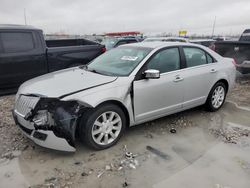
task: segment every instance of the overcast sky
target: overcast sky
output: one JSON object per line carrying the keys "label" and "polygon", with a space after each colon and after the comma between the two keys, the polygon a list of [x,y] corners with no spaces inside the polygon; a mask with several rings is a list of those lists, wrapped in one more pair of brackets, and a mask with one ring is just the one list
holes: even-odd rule
{"label": "overcast sky", "polygon": [[216,21],[215,34],[240,34],[246,28],[250,28],[250,0],[0,0],[0,23],[10,24],[24,24],[24,7],[26,10],[27,24],[42,28],[46,34],[61,31],[72,34],[86,34],[122,31],[140,31],[146,33],[158,33],[163,32],[177,34],[179,30],[187,30],[189,34],[197,33],[198,34],[211,34],[214,20],[216,15]]}

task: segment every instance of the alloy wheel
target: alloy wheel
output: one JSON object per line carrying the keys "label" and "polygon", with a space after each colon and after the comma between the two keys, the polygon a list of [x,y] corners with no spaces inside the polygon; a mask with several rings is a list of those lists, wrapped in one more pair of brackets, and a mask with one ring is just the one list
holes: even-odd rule
{"label": "alloy wheel", "polygon": [[212,95],[212,103],[213,107],[217,109],[218,108],[223,104],[225,97],[225,91],[224,87],[223,87],[219,85],[220,86],[216,87]]}
{"label": "alloy wheel", "polygon": [[92,128],[92,137],[95,142],[100,145],[107,145],[115,141],[116,139],[119,135],[121,131],[122,127],[122,122],[121,118],[118,113],[117,113],[113,111],[109,111],[103,113],[96,119]]}

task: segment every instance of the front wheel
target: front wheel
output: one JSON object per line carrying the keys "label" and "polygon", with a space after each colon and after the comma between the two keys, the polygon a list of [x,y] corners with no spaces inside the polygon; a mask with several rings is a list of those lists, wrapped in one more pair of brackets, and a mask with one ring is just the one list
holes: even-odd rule
{"label": "front wheel", "polygon": [[219,110],[221,108],[225,101],[226,96],[226,92],[227,92],[225,84],[223,82],[219,82],[215,84],[211,90],[208,96],[206,103],[207,110],[213,112]]}
{"label": "front wheel", "polygon": [[103,105],[95,109],[88,112],[84,115],[80,124],[82,127],[81,136],[83,141],[91,147],[95,149],[105,149],[114,145],[120,138],[125,128],[126,120],[126,118],[123,111],[118,106],[111,104],[106,104],[108,105]]}

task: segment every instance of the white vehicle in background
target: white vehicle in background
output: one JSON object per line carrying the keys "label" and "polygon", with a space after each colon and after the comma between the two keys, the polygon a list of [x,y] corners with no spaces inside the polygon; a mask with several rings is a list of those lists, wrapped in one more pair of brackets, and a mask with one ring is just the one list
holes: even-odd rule
{"label": "white vehicle in background", "polygon": [[206,47],[190,43],[170,42],[143,42],[120,46],[107,52],[95,59],[86,66],[72,68],[51,73],[25,82],[18,90],[13,115],[16,123],[31,140],[42,146],[54,149],[68,151],[75,151],[75,140],[77,135],[88,145],[96,149],[104,149],[110,147],[116,143],[122,135],[126,127],[139,124],[201,105],[205,104],[208,110],[216,111],[222,107],[228,92],[234,85],[236,70],[232,59],[223,57]]}
{"label": "white vehicle in background", "polygon": [[141,42],[186,42],[186,43],[190,41],[186,38],[178,37],[149,37],[145,39]]}

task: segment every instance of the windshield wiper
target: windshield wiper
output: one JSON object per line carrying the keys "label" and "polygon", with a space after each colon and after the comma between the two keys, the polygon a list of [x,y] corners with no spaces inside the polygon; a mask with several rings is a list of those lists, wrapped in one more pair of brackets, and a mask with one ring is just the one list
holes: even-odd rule
{"label": "windshield wiper", "polygon": [[91,69],[87,67],[89,66],[86,64],[87,65],[83,65],[78,68],[80,68],[85,70],[91,72],[103,75],[110,76],[115,76],[111,74],[106,74],[102,72],[95,69]]}
{"label": "windshield wiper", "polygon": [[80,68],[86,70],[90,72],[101,74],[104,74],[94,69],[89,69],[87,64],[85,65],[83,65],[78,68]]}
{"label": "windshield wiper", "polygon": [[88,65],[86,64],[78,67],[81,69],[89,70],[88,69]]}
{"label": "windshield wiper", "polygon": [[103,75],[106,75],[102,72],[98,71],[95,69],[91,69],[87,68],[86,70],[90,71],[91,72]]}

